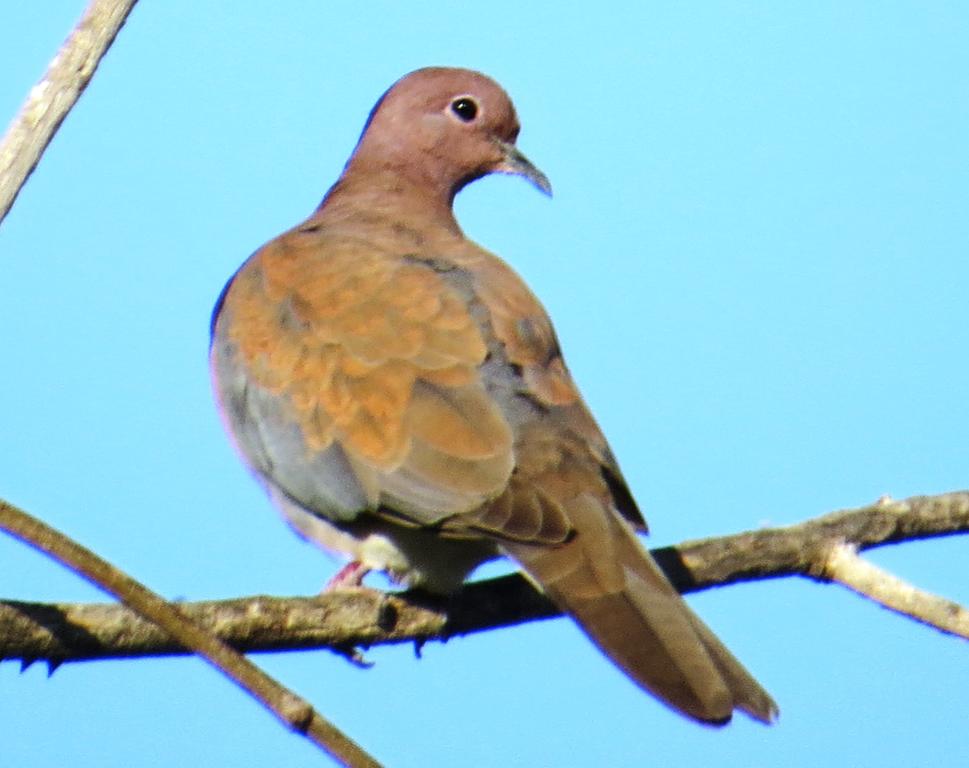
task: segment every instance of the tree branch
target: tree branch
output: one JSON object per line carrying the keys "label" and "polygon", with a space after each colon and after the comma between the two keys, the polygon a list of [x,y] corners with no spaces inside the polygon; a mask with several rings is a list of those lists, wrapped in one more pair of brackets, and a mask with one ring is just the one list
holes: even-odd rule
{"label": "tree branch", "polygon": [[135,4],[137,0],[92,0],[83,16],[51,62],[43,78],[33,87],[19,113],[10,126],[0,145],[0,223],[5,218],[17,196],[62,122],[85,89]]}
{"label": "tree branch", "polygon": [[839,544],[831,548],[824,571],[825,576],[862,596],[870,599],[893,611],[909,617],[947,633],[969,639],[969,611],[955,603],[917,588],[858,556],[855,546],[848,544]]}
{"label": "tree branch", "polygon": [[[379,768],[379,764],[348,737],[313,709],[311,705],[266,674],[246,658],[199,625],[176,605],[165,600],[87,549],[19,509],[0,500],[0,528],[15,537],[57,560],[97,586],[121,600],[131,609],[171,638],[175,638],[183,648],[202,657],[277,716],[289,728],[303,735],[342,764],[351,768]],[[57,662],[50,660],[52,670]]]}
{"label": "tree branch", "polygon": [[[469,584],[451,598],[438,598],[414,591],[389,595],[368,589],[354,589],[303,598],[253,597],[181,604],[182,612],[241,652],[328,648],[342,652],[358,646],[436,640],[556,616],[559,612],[519,575]],[[837,512],[793,526],[759,530],[653,550],[653,554],[678,589],[684,593],[746,581],[799,575],[822,581],[832,580],[831,553],[846,544],[862,550],[885,544],[969,531],[969,491],[895,501],[884,499],[860,509]],[[163,631],[121,606],[101,604],[46,604],[0,601],[0,659],[18,659],[27,664],[40,660],[55,665],[68,661],[178,654],[186,652]],[[873,598],[899,612],[951,632],[953,628],[905,608],[905,601],[890,603],[891,590]],[[900,582],[893,591],[911,588]]]}

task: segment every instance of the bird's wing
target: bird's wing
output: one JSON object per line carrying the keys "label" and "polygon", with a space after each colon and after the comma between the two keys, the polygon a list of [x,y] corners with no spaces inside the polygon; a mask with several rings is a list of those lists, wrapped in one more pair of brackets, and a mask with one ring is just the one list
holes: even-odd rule
{"label": "bird's wing", "polygon": [[266,245],[243,266],[226,289],[213,324],[212,367],[223,414],[242,453],[258,473],[306,509],[334,520],[350,520],[362,511],[390,510],[402,523],[432,527],[448,516],[478,508],[504,491],[513,468],[513,435],[507,419],[485,388],[479,371],[489,352],[471,310],[437,270],[417,258],[402,257],[348,237],[327,236],[307,227],[297,228]]}
{"label": "bird's wing", "polygon": [[635,529],[645,526],[606,442],[566,370],[552,328],[542,308],[517,276],[497,258],[484,256],[475,267],[477,289],[508,364],[521,374],[521,395],[535,404],[533,410],[507,407],[515,438],[516,469],[502,497],[462,520],[499,538],[501,550],[513,558],[562,610],[573,617],[594,643],[636,682],[673,707],[703,722],[724,723],[736,707],[766,722],[776,715],[775,703],[684,602],[635,535]]}

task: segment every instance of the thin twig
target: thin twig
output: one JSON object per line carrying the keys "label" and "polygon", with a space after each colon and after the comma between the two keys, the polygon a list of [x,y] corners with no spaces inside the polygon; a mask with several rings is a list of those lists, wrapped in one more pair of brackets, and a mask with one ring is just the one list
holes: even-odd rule
{"label": "thin twig", "polygon": [[86,87],[134,6],[137,0],[92,0],[81,19],[51,62],[43,78],[33,87],[19,113],[10,125],[0,145],[0,223],[5,218],[17,196],[36,166],[59,127]]}
{"label": "thin twig", "polygon": [[875,602],[892,611],[914,619],[949,634],[969,640],[969,611],[954,602],[917,588],[859,556],[856,547],[850,544],[838,543],[831,547],[822,575],[832,581],[843,585],[852,591]]}
{"label": "thin twig", "polygon": [[304,735],[341,763],[352,768],[380,766],[375,760],[338,729],[317,713],[310,704],[280,684],[222,641],[200,626],[179,609],[90,551],[45,524],[6,502],[0,501],[0,528],[70,568],[96,586],[121,600],[130,608],[162,629],[182,646],[203,657],[271,711],[289,728]]}
{"label": "thin twig", "polygon": [[[559,612],[519,575],[470,584],[450,598],[442,599],[415,592],[387,595],[366,589],[337,592],[306,598],[247,597],[231,600],[179,604],[183,612],[234,647],[243,651],[271,651],[320,648],[348,649],[357,646],[436,640],[556,616]],[[861,549],[897,542],[969,531],[969,491],[896,501],[883,500],[855,510],[837,512],[792,526],[754,531],[653,550],[653,554],[678,589],[683,593],[745,581],[798,575],[825,580],[825,565],[832,546],[847,541]],[[166,633],[120,606],[93,604],[42,604],[8,601],[0,603],[0,659],[43,660],[55,665],[65,661],[184,653]]]}

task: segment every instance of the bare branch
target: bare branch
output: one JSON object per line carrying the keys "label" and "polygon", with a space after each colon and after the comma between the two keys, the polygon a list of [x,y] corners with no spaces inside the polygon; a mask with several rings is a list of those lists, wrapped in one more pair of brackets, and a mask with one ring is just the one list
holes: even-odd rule
{"label": "bare branch", "polygon": [[185,648],[201,656],[271,711],[289,728],[304,735],[342,764],[354,768],[374,767],[380,765],[348,737],[317,713],[310,704],[280,684],[207,630],[202,628],[172,603],[168,602],[82,546],[8,503],[0,501],[0,528],[70,568],[93,584],[121,600],[131,609],[161,629]]}
{"label": "bare branch", "polygon": [[842,584],[854,592],[870,599],[891,610],[926,624],[946,633],[969,639],[969,611],[954,602],[919,589],[860,557],[853,545],[841,543],[831,547],[823,573],[829,580]]}
{"label": "bare branch", "polygon": [[[232,600],[181,604],[182,612],[242,652],[321,648],[343,649],[389,643],[423,642],[556,616],[559,612],[518,575],[468,585],[451,598],[437,598],[416,592],[389,595],[363,588],[304,598],[249,597]],[[760,530],[654,550],[654,554],[679,591],[688,592],[745,581],[799,575],[826,581],[831,547],[847,542],[861,549],[890,543],[969,531],[969,491],[896,501],[885,500],[854,510],[837,512],[793,526]],[[37,604],[9,601],[0,603],[0,658],[53,663],[104,658],[178,654],[186,652],[162,631],[119,605]]]}
{"label": "bare branch", "polygon": [[863,550],[882,545],[969,531],[969,490],[930,496],[917,496],[898,501],[884,497],[873,504],[856,509],[838,511],[792,526],[746,532],[739,535],[688,542],[678,547],[683,572],[677,572],[674,582],[683,591],[739,581],[793,575],[802,575],[823,580],[825,560],[832,542],[848,542]]}
{"label": "bare branch", "polygon": [[85,89],[135,4],[137,0],[92,0],[83,16],[51,62],[43,78],[34,86],[16,118],[12,122],[0,145],[0,223],[5,218],[17,196],[62,122]]}

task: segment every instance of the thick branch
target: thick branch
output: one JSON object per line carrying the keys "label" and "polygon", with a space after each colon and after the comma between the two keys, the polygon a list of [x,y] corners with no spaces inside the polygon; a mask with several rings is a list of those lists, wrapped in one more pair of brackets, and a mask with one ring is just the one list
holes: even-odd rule
{"label": "thick branch", "polygon": [[[434,640],[558,615],[558,611],[518,575],[469,585],[447,600],[412,592],[388,595],[367,589],[336,592],[308,598],[249,597],[232,600],[181,604],[182,611],[226,642],[244,652],[320,648],[343,650],[356,646]],[[902,501],[883,500],[861,509],[838,512],[796,525],[690,542],[653,551],[655,556],[678,589],[688,592],[745,581],[796,575],[827,581],[827,564],[832,548],[847,543],[865,549],[884,544],[969,531],[969,491],[929,497],[915,497]],[[167,634],[121,606],[101,604],[40,604],[9,601],[0,603],[0,658],[54,662],[185,653]]]}
{"label": "thick branch", "polygon": [[101,60],[114,40],[137,0],[92,0],[81,19],[50,64],[46,74],[32,89],[20,112],[10,125],[0,145],[0,223],[4,218],[59,127],[92,78]]}

